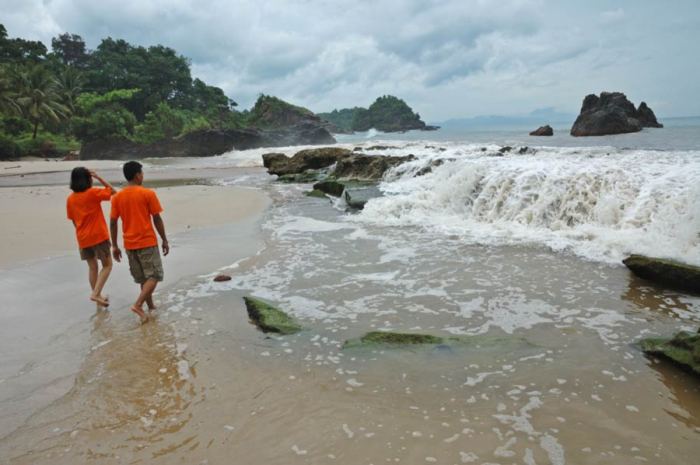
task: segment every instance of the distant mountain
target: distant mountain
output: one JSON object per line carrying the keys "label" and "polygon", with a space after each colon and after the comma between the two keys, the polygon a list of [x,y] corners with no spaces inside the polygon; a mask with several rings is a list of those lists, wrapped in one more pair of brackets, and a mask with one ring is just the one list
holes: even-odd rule
{"label": "distant mountain", "polygon": [[390,95],[386,95],[376,99],[369,108],[356,107],[348,109],[334,110],[329,113],[319,113],[318,116],[332,124],[337,128],[336,132],[349,133],[356,131],[366,131],[372,128],[385,132],[400,132],[410,130],[432,130],[438,128],[426,125],[420,118],[419,114],[414,112],[403,100]]}
{"label": "distant mountain", "polygon": [[546,124],[553,125],[563,125],[570,126],[575,119],[576,115],[557,111],[551,107],[535,110],[525,115],[486,115],[467,118],[450,119],[439,123],[442,128],[482,128],[486,129],[491,128],[511,128],[515,129],[526,128],[535,128]]}

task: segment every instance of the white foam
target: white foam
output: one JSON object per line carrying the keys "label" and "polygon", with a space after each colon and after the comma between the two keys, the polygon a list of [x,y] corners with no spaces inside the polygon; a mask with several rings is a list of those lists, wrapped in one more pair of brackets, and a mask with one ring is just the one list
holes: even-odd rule
{"label": "white foam", "polygon": [[[355,220],[388,226],[418,226],[446,234],[457,235],[465,241],[492,244],[512,244],[533,243],[546,245],[553,249],[570,251],[588,259],[614,263],[630,253],[639,253],[683,259],[700,265],[700,152],[618,151],[607,148],[543,148],[534,155],[489,156],[472,146],[455,146],[443,153],[416,150],[417,160],[402,165],[387,175],[381,188],[387,195],[370,201]],[[432,173],[416,177],[415,173],[440,159],[444,164],[432,168]]]}

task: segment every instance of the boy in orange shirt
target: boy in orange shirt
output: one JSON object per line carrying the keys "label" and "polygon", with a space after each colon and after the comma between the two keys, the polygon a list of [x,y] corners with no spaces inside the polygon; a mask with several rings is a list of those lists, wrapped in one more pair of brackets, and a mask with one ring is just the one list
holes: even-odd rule
{"label": "boy in orange shirt", "polygon": [[[89,281],[92,291],[89,299],[104,307],[109,305],[107,298],[103,297],[101,293],[112,269],[112,263],[109,251],[109,235],[101,206],[101,202],[109,200],[116,191],[111,185],[94,172],[82,167],[75,167],[71,173],[70,189],[74,192],[69,195],[66,203],[67,217],[75,226],[81,259],[87,262],[89,269]],[[92,187],[92,178],[97,179],[105,188]],[[102,265],[102,269],[98,273],[98,259]]]}
{"label": "boy in orange shirt", "polygon": [[122,254],[118,246],[118,219],[122,218],[122,228],[124,236],[124,245],[127,255],[131,274],[135,281],[141,288],[140,294],[130,309],[140,317],[142,323],[148,322],[149,317],[143,312],[143,303],[147,304],[150,311],[155,310],[152,295],[158,283],[163,280],[163,269],[156,236],[153,228],[154,224],[162,240],[163,254],[167,256],[170,251],[163,221],[160,214],[163,210],[156,195],[153,190],[142,187],[144,176],[141,163],[131,161],[124,164],[123,173],[129,184],[112,198],[110,227],[112,240],[112,253],[115,260],[120,263]]}

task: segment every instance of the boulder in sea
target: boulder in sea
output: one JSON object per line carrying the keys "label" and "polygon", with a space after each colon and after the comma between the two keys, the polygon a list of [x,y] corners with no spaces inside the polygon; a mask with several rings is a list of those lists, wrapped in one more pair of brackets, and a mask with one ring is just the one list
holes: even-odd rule
{"label": "boulder in sea", "polygon": [[700,267],[668,259],[656,258],[639,255],[632,255],[622,261],[634,274],[642,278],[674,288],[700,294]]}
{"label": "boulder in sea", "polygon": [[373,198],[381,197],[382,193],[376,185],[372,185],[368,186],[351,188],[346,187],[344,191],[344,195],[346,203],[350,208],[357,209],[363,209],[368,201]]}
{"label": "boulder in sea", "polygon": [[512,148],[511,146],[504,146],[499,149],[498,152],[502,154],[509,152],[513,149]]}
{"label": "boulder in sea", "polygon": [[553,136],[553,128],[549,125],[544,125],[546,126],[542,126],[535,130],[529,133],[530,136]]}
{"label": "boulder in sea", "polygon": [[602,92],[599,97],[593,94],[589,94],[584,98],[580,113],[573,125],[570,132],[572,136],[595,136],[638,132],[644,127],[662,127],[656,120],[654,113],[644,102],[637,110],[622,92]]}
{"label": "boulder in sea", "polygon": [[224,274],[220,274],[215,277],[214,277],[213,281],[218,282],[222,282],[229,281],[233,278],[231,276]]}
{"label": "boulder in sea", "polygon": [[313,189],[335,197],[340,197],[345,189],[345,185],[339,182],[332,180],[326,180],[314,184]]}
{"label": "boulder in sea", "polygon": [[266,302],[260,299],[249,297],[244,297],[245,303],[250,320],[259,328],[264,332],[271,332],[283,334],[292,334],[302,330],[301,326],[297,324],[294,320],[285,313]]}
{"label": "boulder in sea", "polygon": [[298,174],[310,170],[316,170],[329,167],[337,162],[341,158],[352,154],[352,151],[342,148],[328,147],[313,149],[308,149],[297,152],[292,157],[288,157],[282,154],[274,153],[263,155],[263,164],[268,169],[268,173],[278,175]]}
{"label": "boulder in sea", "polygon": [[374,156],[368,155],[351,154],[338,160],[331,176],[337,179],[368,180],[366,181],[380,180],[387,171],[392,168],[401,164],[415,159],[414,155],[402,156],[388,156],[378,155]]}
{"label": "boulder in sea", "polygon": [[640,344],[643,351],[648,354],[655,355],[668,359],[688,370],[700,376],[700,334],[681,331],[670,339],[666,338],[648,338],[641,341]]}

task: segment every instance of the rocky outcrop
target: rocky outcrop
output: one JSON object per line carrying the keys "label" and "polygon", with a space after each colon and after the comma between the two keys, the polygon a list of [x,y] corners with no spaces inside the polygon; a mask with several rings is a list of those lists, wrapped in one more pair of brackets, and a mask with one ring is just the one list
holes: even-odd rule
{"label": "rocky outcrop", "polygon": [[244,297],[244,300],[250,320],[259,328],[264,332],[271,332],[283,334],[292,334],[301,331],[301,326],[297,324],[294,320],[285,313],[274,307],[268,303],[256,298],[250,297]]}
{"label": "rocky outcrop", "polygon": [[402,333],[378,331],[373,331],[367,333],[360,338],[347,340],[344,344],[343,348],[366,346],[391,345],[397,346],[406,345],[434,345],[443,343],[444,339],[440,337],[424,334]]}
{"label": "rocky outcrop", "polygon": [[316,170],[328,167],[334,164],[342,158],[353,154],[350,150],[332,147],[325,147],[323,148],[303,150],[298,152],[291,158],[279,153],[263,154],[263,166],[268,169],[268,174],[274,174],[279,176],[303,173],[308,170]]}
{"label": "rocky outcrop", "polygon": [[319,182],[313,185],[313,189],[332,196],[336,197],[340,197],[345,189],[345,185],[339,182],[332,180],[327,180]]}
{"label": "rocky outcrop", "polygon": [[[365,155],[354,153],[348,149],[331,147],[303,150],[290,157],[277,153],[263,154],[263,165],[268,169],[268,173],[280,176],[282,181],[286,177],[290,180],[311,181],[316,180],[317,176],[313,171],[328,168],[335,165],[334,169],[327,174],[330,178],[340,180],[360,180],[371,181],[381,179],[385,172],[391,168],[407,161],[415,159],[412,155],[402,156]],[[304,176],[301,180],[299,176],[312,174],[311,179]]]}
{"label": "rocky outcrop", "polygon": [[674,288],[700,294],[700,267],[687,264],[667,259],[649,257],[638,255],[633,255],[622,261],[636,276]]}
{"label": "rocky outcrop", "polygon": [[213,281],[216,282],[224,282],[229,281],[233,278],[231,276],[224,274],[219,274],[213,278]]}
{"label": "rocky outcrop", "polygon": [[700,376],[700,334],[696,333],[691,333],[682,331],[678,333],[670,339],[664,338],[650,338],[642,340],[640,344],[643,351],[648,354],[655,355],[665,358],[694,373]]}
{"label": "rocky outcrop", "polygon": [[364,208],[367,202],[372,199],[380,197],[383,195],[377,186],[373,185],[354,188],[346,188],[344,191],[344,196],[346,204],[351,208],[360,210]]}
{"label": "rocky outcrop", "polygon": [[351,154],[338,160],[335,167],[331,175],[338,179],[368,180],[378,180],[382,178],[385,172],[392,168],[401,164],[415,159],[413,155],[403,156],[389,156],[375,155],[375,156],[355,154]]}
{"label": "rocky outcrop", "polygon": [[553,136],[553,128],[548,125],[544,125],[546,126],[542,126],[535,130],[529,133],[530,136]]}
{"label": "rocky outcrop", "polygon": [[593,94],[587,95],[584,99],[580,113],[573,125],[570,132],[572,136],[595,136],[638,132],[644,127],[663,127],[657,122],[653,111],[643,102],[637,110],[622,92],[602,92],[599,97]]}

